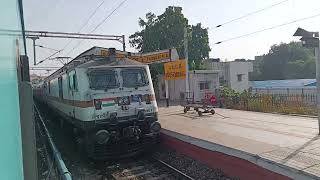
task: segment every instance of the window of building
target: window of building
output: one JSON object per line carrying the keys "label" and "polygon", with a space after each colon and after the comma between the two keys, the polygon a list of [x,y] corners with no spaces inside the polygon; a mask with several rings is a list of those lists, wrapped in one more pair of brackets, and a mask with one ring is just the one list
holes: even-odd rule
{"label": "window of building", "polygon": [[238,74],[237,77],[238,82],[241,82],[243,77],[243,74]]}
{"label": "window of building", "polygon": [[208,81],[204,81],[206,82],[201,82],[199,83],[200,87],[200,90],[205,90],[210,89],[210,82]]}

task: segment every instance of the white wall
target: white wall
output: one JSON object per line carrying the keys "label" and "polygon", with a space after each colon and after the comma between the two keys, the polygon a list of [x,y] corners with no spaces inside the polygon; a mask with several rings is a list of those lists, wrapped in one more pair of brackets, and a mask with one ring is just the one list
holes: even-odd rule
{"label": "white wall", "polygon": [[[209,59],[205,61],[205,67],[212,70],[219,71],[219,75],[220,79],[224,81],[227,86],[237,91],[242,91],[250,88],[249,80],[249,72],[253,72],[253,66],[252,62],[230,61],[232,62],[214,62]],[[238,73],[242,75],[242,81],[238,81],[238,76],[237,78]],[[223,85],[224,82],[219,82]]]}
{"label": "white wall", "polygon": [[[200,100],[204,99],[205,93],[208,92],[214,93],[216,88],[217,90],[219,87],[219,80],[218,73],[203,74],[201,73],[193,74],[195,73],[189,73],[190,79],[190,91],[195,93],[194,94],[195,101],[202,101]],[[202,82],[209,82],[209,89],[204,90],[200,90],[200,83]]]}
{"label": "white wall", "polygon": [[[231,88],[237,91],[241,91],[249,89],[250,86],[249,81],[249,72],[252,72],[252,63],[250,62],[237,62],[233,61],[235,62],[229,62],[229,83]],[[238,75],[240,75],[242,76],[242,80],[240,81],[238,81]]]}
{"label": "white wall", "polygon": [[[202,73],[200,69],[195,73],[192,71],[189,72],[189,81],[190,91],[195,93],[195,100],[199,100],[203,99],[205,92],[200,90],[200,82],[209,81],[210,86],[210,90],[206,90],[214,93],[215,89],[219,88],[219,77],[217,72],[210,71],[212,72],[210,73]],[[181,95],[183,95],[186,90],[185,89],[185,80],[170,80],[168,81],[169,91],[169,99],[173,101],[181,100]],[[158,79],[159,96],[160,100],[164,100],[165,98],[165,82],[163,78],[163,76],[159,76]],[[209,72],[206,70],[202,72]]]}

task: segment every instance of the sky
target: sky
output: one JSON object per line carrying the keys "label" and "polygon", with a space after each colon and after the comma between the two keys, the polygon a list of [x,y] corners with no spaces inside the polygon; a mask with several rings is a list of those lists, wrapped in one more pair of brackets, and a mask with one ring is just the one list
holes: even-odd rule
{"label": "sky", "polygon": [[[315,15],[320,13],[320,0],[288,0],[274,7],[258,13],[222,26],[219,28],[214,28],[218,25],[252,12],[283,1],[282,0],[185,0],[127,0],[111,17],[94,32],[95,34],[126,35],[127,51],[137,51],[128,44],[128,37],[135,32],[141,30],[138,24],[138,19],[145,17],[146,12],[152,12],[158,15],[162,14],[167,6],[179,6],[183,8],[183,13],[191,25],[201,23],[203,27],[208,28],[210,46],[211,48],[210,57],[215,58],[219,58],[225,61],[229,61],[240,58],[251,59],[259,55],[266,54],[271,46],[283,42],[288,42],[299,39],[292,36],[298,27],[311,31],[320,31],[320,16],[270,30],[244,37],[228,41],[215,45],[216,42],[221,41],[285,23],[310,16]],[[82,29],[81,33],[89,33],[113,10],[124,0],[24,0],[24,7],[25,25],[27,30],[46,31],[77,32],[89,16],[102,1],[104,2],[93,17],[86,26]],[[73,57],[94,46],[111,47],[122,49],[122,45],[118,42],[85,40],[71,52],[70,51],[79,41],[74,39],[58,56],[63,56],[67,55]],[[41,38],[35,44],[59,50],[63,48],[69,40],[65,39]],[[38,62],[55,52],[55,51],[40,48],[36,48]],[[48,60],[37,66],[63,66],[59,61]],[[32,40],[27,41],[29,59],[32,67],[33,56]],[[43,74],[48,73],[44,71],[34,71],[32,72]]]}

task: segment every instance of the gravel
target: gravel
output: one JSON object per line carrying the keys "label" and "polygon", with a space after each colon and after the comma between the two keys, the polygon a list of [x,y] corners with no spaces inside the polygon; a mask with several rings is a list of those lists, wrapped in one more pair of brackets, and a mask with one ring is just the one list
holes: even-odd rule
{"label": "gravel", "polygon": [[44,116],[45,122],[53,138],[54,143],[61,154],[66,166],[71,173],[73,179],[80,180],[96,180],[101,179],[100,169],[97,169],[96,164],[91,161],[82,151],[79,151],[71,133],[70,133],[69,129],[61,128],[59,125],[58,120],[61,119],[49,110],[46,106],[41,104],[43,106],[38,106],[42,116]]}
{"label": "gravel", "polygon": [[[37,152],[37,158],[38,174],[38,178],[41,179],[46,179],[46,177],[48,173],[49,165],[47,161],[47,158],[46,151],[45,147],[42,142],[39,138],[36,138]],[[39,137],[39,135],[36,131],[37,137]]]}
{"label": "gravel", "polygon": [[36,124],[36,132],[35,130],[36,138],[37,158],[38,175],[38,179],[43,180],[51,179],[50,180],[58,179],[57,175],[53,169],[53,163],[49,156],[50,156],[47,144],[45,142],[46,136],[39,128],[38,124]]}
{"label": "gravel", "polygon": [[208,179],[217,180],[238,180],[239,178],[232,177],[228,177],[222,170],[218,169],[212,169],[203,164],[202,163],[192,159],[179,153],[172,150],[162,148],[154,155],[158,158],[186,174],[195,179],[200,180],[210,180]]}

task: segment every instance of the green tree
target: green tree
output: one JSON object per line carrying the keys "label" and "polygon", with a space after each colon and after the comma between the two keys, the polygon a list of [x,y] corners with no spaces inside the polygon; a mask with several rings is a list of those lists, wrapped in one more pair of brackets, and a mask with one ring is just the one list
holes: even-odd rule
{"label": "green tree", "polygon": [[287,79],[310,78],[315,78],[315,59],[312,49],[304,48],[300,42],[291,42],[289,43],[283,43],[276,45],[272,46],[267,54],[263,55],[261,60],[255,62],[254,73],[251,74],[251,80],[260,80],[283,79]]}
{"label": "green tree", "polygon": [[[188,43],[189,54],[188,52],[189,57],[188,58],[194,62],[190,67],[194,67],[194,69],[202,69],[205,67],[202,67],[202,60],[209,58],[209,53],[211,50],[209,44],[208,34],[208,30],[204,28],[201,27],[201,23],[199,23],[196,25],[191,27],[191,38]],[[189,64],[190,66],[190,61]]]}
{"label": "green tree", "polygon": [[253,66],[253,72],[249,73],[249,80],[253,81],[256,80],[262,80],[262,78],[261,67],[260,69],[263,60],[263,56],[257,56],[256,55],[255,60],[251,60],[250,62],[252,62]]}
{"label": "green tree", "polygon": [[[135,33],[130,36],[130,44],[141,52],[149,52],[164,49],[172,48],[176,48],[180,57],[180,58],[184,58],[184,30],[187,25],[188,38],[189,62],[190,68],[195,69],[201,68],[201,64],[202,60],[208,58],[209,56],[210,49],[207,29],[202,27],[200,23],[193,26],[188,25],[188,21],[182,13],[182,8],[169,6],[164,13],[158,16],[152,13],[147,13],[145,19],[139,18],[139,26],[143,29]],[[162,73],[162,69],[158,67],[162,65],[152,65],[150,70],[157,69],[159,73]]]}

